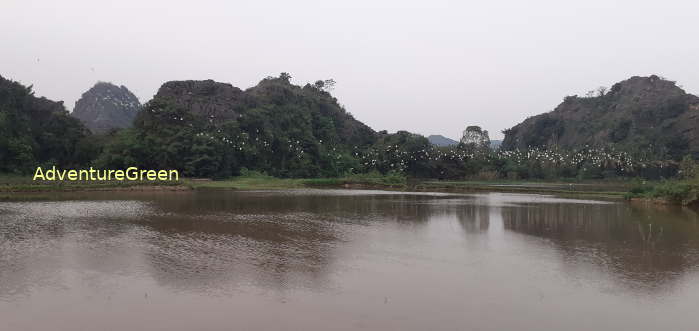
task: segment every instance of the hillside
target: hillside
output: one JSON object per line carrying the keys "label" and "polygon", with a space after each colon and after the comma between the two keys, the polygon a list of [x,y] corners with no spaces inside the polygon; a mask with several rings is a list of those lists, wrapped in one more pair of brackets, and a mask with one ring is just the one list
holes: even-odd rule
{"label": "hillside", "polygon": [[590,97],[569,96],[552,111],[529,118],[505,132],[505,138],[502,144],[503,149],[525,149],[529,147],[580,149],[586,145],[598,147],[613,146],[619,149],[655,158],[678,159],[687,154],[699,155],[699,98],[687,93],[673,82],[654,76],[648,77],[634,77],[613,85],[608,91],[600,89],[596,96]]}
{"label": "hillside", "polygon": [[439,146],[439,147],[454,146],[459,144],[459,142],[441,135],[431,135],[427,137],[427,138],[432,145]]}
{"label": "hillside", "polygon": [[0,77],[0,173],[27,173],[32,171],[39,165],[71,166],[84,161],[90,157],[84,154],[86,145],[83,139],[87,136],[88,132],[78,120],[70,117],[62,102],[55,102],[42,97],[35,97],[31,87],[26,87],[16,82]]}
{"label": "hillside", "polygon": [[229,84],[211,81],[174,81],[165,83],[136,119],[134,129],[126,132],[110,146],[100,160],[103,165],[114,166],[124,165],[129,160],[138,160],[148,167],[183,169],[190,176],[231,176],[243,167],[263,171],[282,177],[302,177],[337,176],[358,165],[354,154],[378,141],[377,133],[345,111],[320,83],[297,86],[290,83],[288,73],[277,77],[268,77],[255,86],[244,91]]}
{"label": "hillside", "polygon": [[105,133],[113,129],[127,128],[131,127],[136,116],[141,106],[139,101],[136,96],[123,86],[117,86],[113,84],[104,82],[99,82],[84,93],[80,99],[76,102],[74,109],[71,115],[80,120],[88,128],[94,133]]}

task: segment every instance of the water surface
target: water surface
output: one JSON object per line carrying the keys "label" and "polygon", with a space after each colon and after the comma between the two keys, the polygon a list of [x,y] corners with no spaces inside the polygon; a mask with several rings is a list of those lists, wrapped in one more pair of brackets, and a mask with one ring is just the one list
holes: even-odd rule
{"label": "water surface", "polygon": [[442,194],[344,190],[297,190],[262,192],[208,191],[200,192],[100,192],[60,194],[52,201],[0,202],[0,330],[554,330],[696,330],[699,320],[695,305],[699,302],[699,217],[692,210],[649,208],[620,203],[517,194]]}

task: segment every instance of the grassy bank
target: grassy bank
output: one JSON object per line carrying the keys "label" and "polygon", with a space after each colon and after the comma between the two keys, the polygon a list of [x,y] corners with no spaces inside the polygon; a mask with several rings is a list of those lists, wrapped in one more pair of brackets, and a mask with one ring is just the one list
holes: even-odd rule
{"label": "grassy bank", "polygon": [[338,178],[287,179],[278,178],[252,171],[247,171],[240,176],[225,180],[210,181],[206,180],[185,180],[185,184],[189,187],[195,189],[239,189],[243,190],[260,189],[281,189],[300,188],[323,187],[382,188],[407,188],[407,181],[405,176],[397,174],[382,175],[377,173],[361,174],[354,174]]}
{"label": "grassy bank", "polygon": [[57,191],[105,190],[116,190],[134,188],[146,188],[175,189],[182,186],[183,182],[173,181],[118,181],[114,180],[110,181],[34,181],[31,176],[23,176],[7,174],[0,174],[0,193],[19,192],[34,192]]}
{"label": "grassy bank", "polygon": [[630,188],[631,184],[627,181],[605,182],[590,181],[576,182],[548,181],[511,181],[505,180],[483,181],[438,181],[426,180],[418,182],[414,186],[416,190],[457,191],[488,191],[522,193],[539,193],[565,195],[574,195],[578,196],[583,195],[596,197],[613,198],[622,198]]}
{"label": "grassy bank", "polygon": [[31,177],[12,175],[0,175],[0,194],[5,194],[25,192],[81,191],[98,190],[166,190],[189,189],[239,189],[243,190],[262,189],[282,189],[320,187],[384,188],[402,189],[406,187],[407,180],[404,176],[397,174],[382,175],[377,173],[363,174],[355,174],[337,178],[288,179],[278,178],[252,171],[246,171],[243,175],[224,180],[208,180],[185,178],[179,181],[33,181]]}
{"label": "grassy bank", "polygon": [[336,178],[319,178],[301,179],[277,178],[253,171],[244,171],[243,175],[223,180],[213,180],[185,178],[179,181],[166,182],[134,181],[72,182],[32,181],[31,177],[0,175],[0,197],[20,193],[68,191],[119,190],[195,190],[218,189],[257,190],[307,188],[354,188],[429,191],[460,192],[493,192],[538,193],[564,195],[587,196],[601,198],[623,198],[631,189],[632,185],[628,182],[560,182],[506,181],[448,181],[426,180],[408,180],[405,176],[395,173],[383,175],[378,173],[354,174]]}
{"label": "grassy bank", "polygon": [[625,196],[628,200],[644,200],[657,203],[691,205],[699,204],[699,181],[695,180],[668,180],[668,181],[649,183],[640,183],[632,187]]}

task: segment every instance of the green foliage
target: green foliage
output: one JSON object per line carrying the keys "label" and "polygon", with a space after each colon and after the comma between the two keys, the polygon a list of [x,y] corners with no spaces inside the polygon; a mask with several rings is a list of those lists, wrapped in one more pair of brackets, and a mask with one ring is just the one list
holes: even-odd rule
{"label": "green foliage", "polygon": [[666,181],[654,187],[649,193],[651,197],[658,198],[664,198],[676,202],[683,202],[689,199],[696,199],[697,190],[697,186],[686,182]]}
{"label": "green foliage", "polygon": [[610,132],[609,137],[611,142],[617,143],[622,141],[628,137],[631,129],[632,123],[630,120],[626,120],[616,123]]}
{"label": "green foliage", "polygon": [[[467,146],[435,147],[423,136],[403,131],[392,134],[374,131],[351,116],[329,92],[334,83],[331,79],[301,86],[291,85],[289,73],[277,77],[269,77],[246,91],[230,92],[241,100],[229,104],[225,93],[223,116],[215,118],[209,110],[211,103],[220,103],[221,83],[207,82],[183,101],[176,96],[158,96],[144,106],[131,129],[120,130],[104,135],[89,135],[79,122],[68,116],[62,104],[34,97],[30,89],[9,81],[0,80],[0,172],[28,172],[38,165],[65,167],[89,165],[105,169],[124,169],[132,166],[147,169],[177,169],[186,177],[223,179],[241,175],[245,178],[321,178],[315,182],[392,184],[403,185],[406,177],[448,179],[562,179],[594,180],[629,177],[667,178],[677,172],[677,162],[654,161],[658,155],[674,155],[678,159],[687,142],[680,139],[648,136],[648,140],[638,143],[659,146],[657,150],[645,148],[633,153],[621,152],[611,147],[597,148],[584,147],[576,150],[531,147],[525,150],[493,150],[485,146]],[[564,121],[544,115],[534,123],[535,129],[523,136],[530,146],[545,145],[557,140],[565,131]],[[632,125],[621,120],[609,136],[614,140],[625,141]],[[684,178],[696,177],[696,167],[690,157],[679,166]],[[573,98],[565,101],[604,104],[610,93],[603,97],[583,99]],[[512,128],[506,135],[515,135],[520,128]],[[204,106],[191,106],[192,99]],[[667,109],[681,107],[670,103]]]}
{"label": "green foliage", "polygon": [[46,165],[64,167],[77,166],[92,156],[90,151],[81,145],[88,133],[79,121],[69,116],[62,103],[50,101],[44,98],[36,98],[30,87],[25,87],[18,83],[0,77],[0,173],[29,173],[34,170],[37,165]]}
{"label": "green foliage", "polygon": [[117,134],[107,146],[98,161],[104,166],[121,167],[132,164],[144,167],[165,169],[169,168],[181,170],[185,176],[219,178],[224,178],[237,175],[242,167],[262,171],[274,176],[284,178],[337,177],[357,169],[359,162],[352,154],[374,143],[376,136],[374,132],[347,113],[326,90],[335,83],[329,79],[320,84],[301,87],[290,84],[290,75],[283,73],[279,78],[268,77],[255,87],[245,92],[249,100],[235,110],[240,113],[223,120],[214,120],[204,114],[196,113],[172,100],[162,97],[157,97],[147,104],[137,118],[133,129]]}
{"label": "green foliage", "polygon": [[534,128],[524,137],[524,141],[527,146],[538,147],[546,146],[551,141],[556,141],[562,135],[565,130],[564,123],[559,119],[544,115],[534,123]]}
{"label": "green foliage", "polygon": [[679,172],[678,174],[681,179],[690,180],[694,180],[699,179],[699,166],[696,162],[691,155],[685,155],[679,165]]}

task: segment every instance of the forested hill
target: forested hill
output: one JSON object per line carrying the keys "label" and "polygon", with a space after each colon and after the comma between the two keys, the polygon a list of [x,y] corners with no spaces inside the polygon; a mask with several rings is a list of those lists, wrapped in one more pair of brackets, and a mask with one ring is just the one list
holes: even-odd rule
{"label": "forested hill", "polygon": [[[612,178],[618,176],[666,177],[673,175],[677,167],[667,168],[667,157],[679,158],[689,151],[697,151],[699,137],[697,124],[698,98],[687,94],[673,83],[656,77],[635,77],[615,85],[607,92],[585,98],[569,97],[553,112],[531,118],[507,131],[504,146],[511,149],[521,147],[544,147],[517,151],[492,148],[486,131],[477,126],[467,126],[468,135],[457,146],[435,147],[423,136],[403,131],[392,134],[374,131],[347,112],[330,93],[335,82],[326,80],[300,86],[290,83],[290,76],[284,72],[278,77],[267,77],[254,87],[242,90],[229,84],[212,81],[173,81],[163,84],[153,99],[141,107],[131,128],[113,130],[105,134],[92,134],[76,119],[68,115],[62,103],[35,97],[31,89],[0,77],[0,173],[31,173],[39,166],[67,168],[92,166],[98,169],[125,169],[130,166],[145,169],[175,169],[188,177],[226,178],[240,174],[244,168],[280,177],[340,177],[350,173],[363,174],[376,172],[406,175],[417,178]],[[651,155],[638,157],[625,151],[640,151]],[[609,144],[625,148],[620,150],[606,148]]]}
{"label": "forested hill", "polygon": [[61,102],[55,102],[42,97],[35,97],[31,87],[26,87],[16,82],[0,77],[0,173],[30,172],[34,170],[37,165],[53,165],[65,167],[89,161],[90,156],[89,145],[85,139],[89,133],[83,125],[76,119],[70,116]]}
{"label": "forested hill", "polygon": [[276,176],[299,177],[337,176],[358,166],[358,160],[353,156],[378,141],[378,134],[348,113],[327,90],[332,87],[332,81],[321,81],[301,87],[290,83],[288,74],[283,73],[278,77],[268,77],[255,86],[244,91],[229,84],[210,81],[175,81],[165,83],[151,101],[146,104],[136,119],[134,128],[120,133],[118,137],[108,145],[98,161],[102,166],[116,167],[135,162],[147,167],[180,169],[190,176],[223,177],[237,174],[241,167],[264,171]]}
{"label": "forested hill", "polygon": [[532,147],[575,149],[586,145],[600,147],[613,146],[620,150],[643,154],[656,159],[678,159],[687,154],[699,155],[699,98],[687,93],[673,82],[654,76],[648,77],[634,77],[616,84],[609,90],[601,88],[586,97],[569,96],[551,112],[531,117],[510,129],[505,131],[505,139],[502,145],[504,149],[524,149]]}

